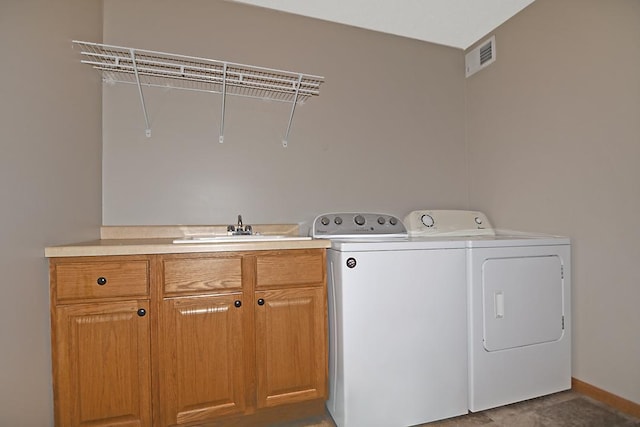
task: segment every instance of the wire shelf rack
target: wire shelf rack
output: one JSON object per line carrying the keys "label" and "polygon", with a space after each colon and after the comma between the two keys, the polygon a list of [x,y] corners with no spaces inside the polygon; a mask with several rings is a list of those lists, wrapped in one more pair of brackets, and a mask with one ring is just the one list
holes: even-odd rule
{"label": "wire shelf rack", "polygon": [[230,95],[284,102],[292,104],[288,125],[283,140],[283,146],[286,147],[296,106],[319,94],[320,87],[325,77],[203,58],[74,40],[73,45],[79,48],[82,56],[81,63],[88,64],[101,73],[103,82],[132,84],[137,85],[144,115],[146,136],[152,136],[142,87],[161,87],[222,94],[222,106],[219,142],[224,141],[224,123],[226,96]]}

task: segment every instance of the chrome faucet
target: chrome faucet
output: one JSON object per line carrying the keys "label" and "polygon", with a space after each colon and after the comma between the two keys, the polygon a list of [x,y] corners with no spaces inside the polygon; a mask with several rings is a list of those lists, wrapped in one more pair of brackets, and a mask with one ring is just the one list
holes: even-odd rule
{"label": "chrome faucet", "polygon": [[245,226],[243,225],[242,216],[238,215],[237,221],[237,225],[236,226],[232,225],[228,225],[227,228],[227,232],[229,232],[233,235],[251,235],[252,233],[252,226],[250,225]]}

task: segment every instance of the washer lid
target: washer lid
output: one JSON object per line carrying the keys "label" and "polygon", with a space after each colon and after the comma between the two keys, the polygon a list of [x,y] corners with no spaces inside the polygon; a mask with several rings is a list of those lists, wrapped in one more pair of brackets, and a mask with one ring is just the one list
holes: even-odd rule
{"label": "washer lid", "polygon": [[477,211],[457,210],[418,210],[410,213],[405,217],[404,222],[411,236],[440,236],[444,237],[457,236],[494,236],[495,232],[485,214]]}
{"label": "washer lid", "polygon": [[[462,239],[433,239],[423,238],[402,237],[398,238],[359,239],[353,238],[339,240],[331,238],[331,249],[342,252],[358,252],[381,251],[394,251],[398,253],[404,251],[427,250],[457,249],[464,250],[466,242]],[[393,258],[390,258],[389,262],[393,262]]]}

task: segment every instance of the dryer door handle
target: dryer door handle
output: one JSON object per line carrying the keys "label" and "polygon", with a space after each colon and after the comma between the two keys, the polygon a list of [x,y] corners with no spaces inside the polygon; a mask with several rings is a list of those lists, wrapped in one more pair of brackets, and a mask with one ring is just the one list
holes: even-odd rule
{"label": "dryer door handle", "polygon": [[494,308],[495,318],[499,319],[504,318],[504,295],[503,291],[495,291],[494,294]]}

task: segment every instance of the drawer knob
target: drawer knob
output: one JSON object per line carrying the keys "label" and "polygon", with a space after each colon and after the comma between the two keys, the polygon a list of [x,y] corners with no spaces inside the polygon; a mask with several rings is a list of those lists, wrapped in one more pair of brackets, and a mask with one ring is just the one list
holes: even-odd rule
{"label": "drawer knob", "polygon": [[257,304],[261,306],[265,304],[265,300],[262,298],[261,298],[257,300]]}
{"label": "drawer knob", "polygon": [[99,277],[96,282],[97,282],[97,284],[101,286],[106,284],[107,283],[107,279],[104,277]]}
{"label": "drawer knob", "polygon": [[240,300],[235,300],[234,302],[234,306],[237,307],[241,307],[242,303]]}
{"label": "drawer knob", "polygon": [[138,316],[142,317],[146,315],[146,310],[142,308],[138,309],[137,312]]}

